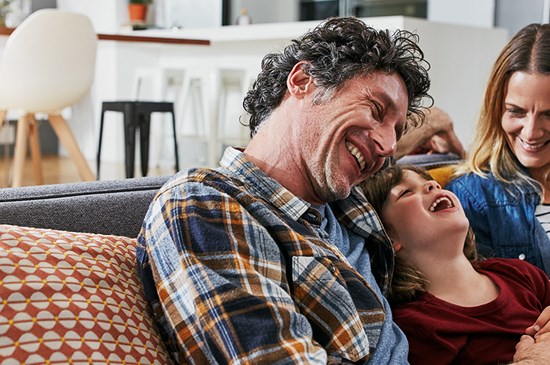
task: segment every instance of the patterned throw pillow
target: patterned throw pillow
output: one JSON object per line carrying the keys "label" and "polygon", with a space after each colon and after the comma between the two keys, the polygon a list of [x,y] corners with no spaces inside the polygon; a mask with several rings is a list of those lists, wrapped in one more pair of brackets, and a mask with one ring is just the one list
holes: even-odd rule
{"label": "patterned throw pillow", "polygon": [[0,365],[27,364],[142,364],[170,364],[165,350],[146,309],[146,303],[136,271],[135,258],[135,240],[125,237],[69,232],[0,225]]}

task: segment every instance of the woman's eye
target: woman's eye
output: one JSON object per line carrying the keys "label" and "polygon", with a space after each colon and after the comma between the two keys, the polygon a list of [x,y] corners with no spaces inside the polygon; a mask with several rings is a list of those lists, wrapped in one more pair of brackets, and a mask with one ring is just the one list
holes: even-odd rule
{"label": "woman's eye", "polygon": [[523,110],[516,108],[508,108],[507,110],[506,108],[506,113],[514,117],[521,117],[526,114],[525,113]]}

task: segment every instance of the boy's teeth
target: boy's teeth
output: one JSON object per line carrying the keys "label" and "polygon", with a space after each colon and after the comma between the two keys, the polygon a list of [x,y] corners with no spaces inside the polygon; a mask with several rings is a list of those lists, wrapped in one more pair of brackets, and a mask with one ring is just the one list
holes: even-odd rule
{"label": "boy's teeth", "polygon": [[446,205],[443,209],[449,208],[453,206],[453,205],[449,198],[445,197],[440,197],[442,198],[439,198],[435,201],[434,202],[429,209],[432,212],[434,212],[439,203],[445,203]]}
{"label": "boy's teeth", "polygon": [[366,166],[364,157],[362,155],[358,149],[353,145],[349,142],[346,142],[346,146],[348,150],[356,159],[360,167],[360,170],[363,170],[365,167]]}

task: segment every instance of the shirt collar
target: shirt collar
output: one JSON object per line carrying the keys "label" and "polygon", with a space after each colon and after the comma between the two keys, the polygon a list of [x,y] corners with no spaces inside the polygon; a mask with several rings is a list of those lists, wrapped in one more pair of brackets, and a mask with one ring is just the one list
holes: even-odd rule
{"label": "shirt collar", "polygon": [[[274,179],[269,177],[253,163],[247,159],[243,152],[233,147],[228,147],[225,151],[220,163],[222,167],[247,185],[291,217],[296,220],[309,211],[317,213],[317,211],[310,210],[311,204],[294,195]],[[378,216],[360,189],[355,187],[348,198],[330,204],[335,211],[338,219],[355,232],[365,237],[374,236],[381,241],[387,241],[383,226]]]}
{"label": "shirt collar", "polygon": [[286,189],[276,180],[268,176],[252,162],[247,159],[243,152],[233,147],[228,147],[225,151],[220,163],[222,169],[224,169],[234,177],[247,184],[250,189],[255,191],[257,195],[263,196],[268,201],[294,220],[298,220],[301,216],[309,210],[311,205],[302,199],[296,196]]}
{"label": "shirt collar", "polygon": [[[391,274],[393,270],[393,250],[389,239],[378,216],[367,200],[360,188],[355,187],[348,198],[331,203],[330,205],[337,219],[348,228],[368,240],[373,263],[372,270],[383,292],[387,292],[391,281]],[[296,221],[303,216],[307,220],[307,213],[316,213],[320,219],[321,215],[309,203],[294,195],[274,179],[269,177],[260,169],[245,157],[244,152],[229,146],[225,151],[220,163],[222,171],[241,181],[257,195],[262,196],[285,214]]]}

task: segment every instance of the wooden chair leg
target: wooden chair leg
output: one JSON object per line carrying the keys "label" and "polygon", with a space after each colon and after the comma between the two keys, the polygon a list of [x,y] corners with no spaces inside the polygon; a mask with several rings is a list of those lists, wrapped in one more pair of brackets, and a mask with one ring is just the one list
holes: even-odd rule
{"label": "wooden chair leg", "polygon": [[27,119],[29,130],[29,143],[36,185],[42,185],[44,182],[42,167],[41,151],[40,147],[38,125],[35,118],[33,114],[28,114]]}
{"label": "wooden chair leg", "polygon": [[7,115],[7,110],[0,110],[0,129],[2,128],[5,121],[5,119]]}
{"label": "wooden chair leg", "polygon": [[77,168],[80,178],[85,181],[90,181],[95,180],[95,177],[87,162],[82,154],[70,129],[63,117],[59,114],[47,114],[52,127],[59,139],[59,140],[67,150],[70,156]]}
{"label": "wooden chair leg", "polygon": [[15,145],[14,156],[13,173],[12,182],[11,186],[16,187],[20,187],[22,184],[24,164],[25,164],[27,149],[27,143],[29,132],[29,128],[27,119],[27,115],[22,115],[19,119],[17,123],[17,128]]}

